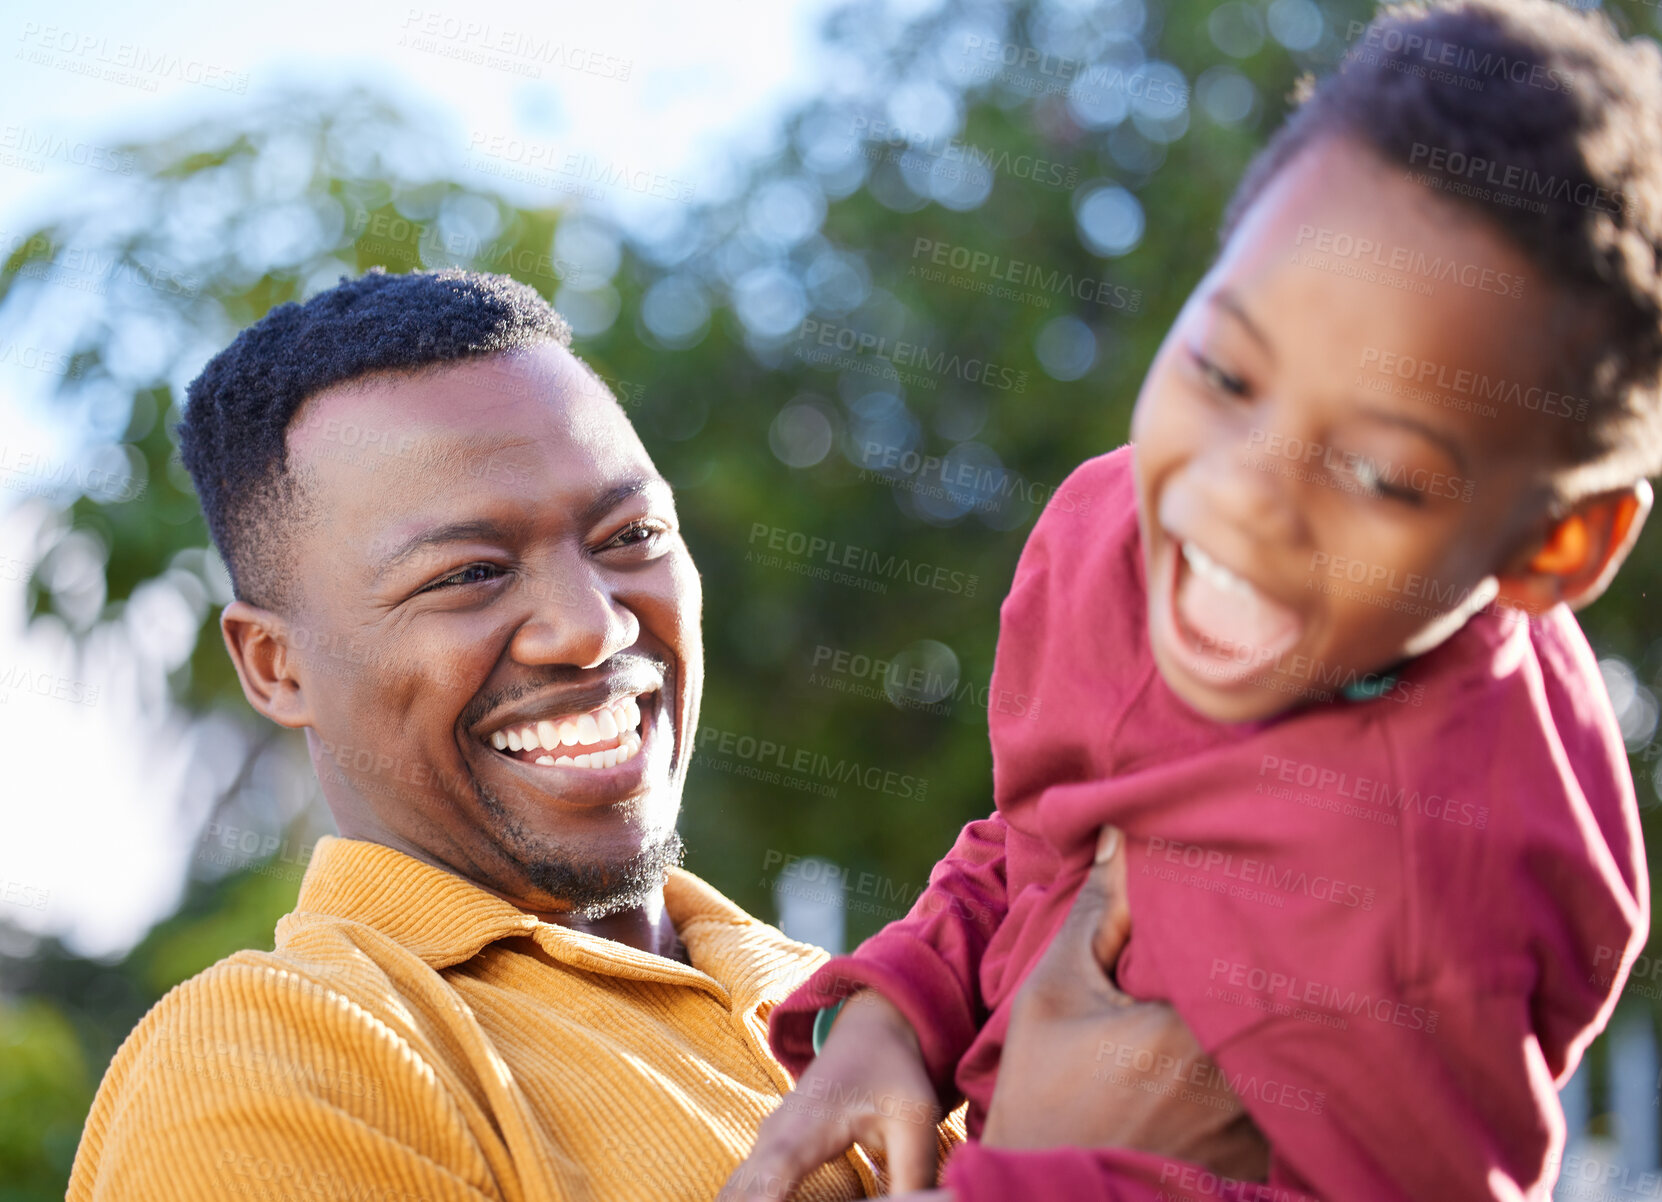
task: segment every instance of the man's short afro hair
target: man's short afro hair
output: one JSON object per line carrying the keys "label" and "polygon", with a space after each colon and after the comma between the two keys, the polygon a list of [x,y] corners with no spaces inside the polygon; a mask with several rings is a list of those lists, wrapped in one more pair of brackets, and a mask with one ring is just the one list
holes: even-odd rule
{"label": "man's short afro hair", "polygon": [[1447,201],[1480,216],[1522,251],[1566,299],[1564,329],[1541,331],[1561,345],[1559,379],[1537,383],[1589,401],[1584,420],[1562,420],[1552,434],[1564,471],[1556,483],[1565,501],[1662,473],[1662,57],[1655,43],[1640,37],[1624,43],[1604,14],[1546,0],[1439,0],[1383,7],[1370,24],[1351,23],[1352,49],[1336,73],[1300,82],[1295,110],[1248,169],[1224,216],[1224,241],[1278,172],[1307,146],[1331,134],[1354,139],[1385,163]]}
{"label": "man's short afro hair", "polygon": [[271,609],[288,605],[293,569],[287,555],[286,530],[305,505],[304,486],[288,468],[286,432],[301,403],[323,390],[378,373],[410,372],[550,342],[569,348],[572,336],[566,321],[531,287],[504,276],[455,269],[394,275],[376,267],[357,280],[346,279],[304,302],[278,305],[213,358],[188,388],[185,415],[177,430],[183,463],[192,476],[212,535],[228,567],[236,597]]}

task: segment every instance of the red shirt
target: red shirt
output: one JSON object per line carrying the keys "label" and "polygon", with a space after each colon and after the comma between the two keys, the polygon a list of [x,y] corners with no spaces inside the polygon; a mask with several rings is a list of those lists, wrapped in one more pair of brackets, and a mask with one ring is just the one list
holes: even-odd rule
{"label": "red shirt", "polygon": [[1180,1164],[1126,1149],[999,1150],[970,1142],[953,1155],[944,1179],[962,1202],[1011,1197],[1122,1200],[1184,1197],[1391,1199],[1548,1197],[1566,1134],[1556,1091],[1607,1019],[1648,928],[1648,887],[1634,791],[1619,729],[1591,651],[1567,607],[1531,620],[1518,610],[1490,609],[1399,671],[1397,683],[1372,701],[1315,700],[1260,723],[1221,724],[1198,715],[1169,690],[1154,663],[1146,631],[1146,594],[1128,446],[1080,466],[1036,524],[1003,607],[990,710],[996,813],[966,827],[909,915],[823,967],[771,1015],[774,1052],[797,1074],[810,1059],[813,1013],[864,983],[882,991],[912,1021],[943,1102],[969,1099],[971,1136],[978,1135],[992,1094],[1012,997],[1070,906],[1106,822],[1125,831],[1131,930],[1116,976],[1132,997],[1169,1000],[1216,1062],[1271,1145],[1269,1186],[1222,1182]]}

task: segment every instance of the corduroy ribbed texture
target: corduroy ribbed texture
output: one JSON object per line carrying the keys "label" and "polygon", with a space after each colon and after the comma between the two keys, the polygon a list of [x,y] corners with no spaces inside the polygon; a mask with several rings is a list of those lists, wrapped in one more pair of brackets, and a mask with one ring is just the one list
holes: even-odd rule
{"label": "corduroy ribbed texture", "polygon": [[[758,1125],[791,1084],[766,1047],[766,1021],[772,1006],[827,957],[749,916],[695,876],[675,870],[665,888],[666,907],[696,968],[540,920],[458,877],[376,843],[325,836],[318,844],[293,912],[278,922],[274,952],[240,951],[169,992],[128,1036],[108,1070],[91,1109],[71,1177],[67,1202],[256,1198],[298,1202],[542,1202],[546,1200],[711,1199],[754,1141]],[[816,1172],[794,1196],[815,1201],[859,1197],[879,1187],[870,1162],[858,1150]]]}

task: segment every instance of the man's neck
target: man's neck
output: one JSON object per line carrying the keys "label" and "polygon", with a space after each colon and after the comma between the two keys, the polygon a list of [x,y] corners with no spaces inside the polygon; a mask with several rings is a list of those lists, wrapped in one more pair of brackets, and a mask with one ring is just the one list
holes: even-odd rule
{"label": "man's neck", "polygon": [[644,903],[600,918],[590,919],[569,911],[544,911],[525,905],[522,900],[500,890],[480,878],[480,874],[467,872],[377,825],[363,829],[343,819],[341,813],[336,811],[337,828],[343,837],[364,839],[391,847],[425,863],[460,877],[540,920],[604,938],[690,966],[690,959],[665,907],[662,886],[658,887]]}
{"label": "man's neck", "polygon": [[538,915],[542,920],[608,939],[685,964],[690,964],[685,947],[664,907],[661,888],[647,905],[622,911],[597,919],[585,919],[569,913]]}

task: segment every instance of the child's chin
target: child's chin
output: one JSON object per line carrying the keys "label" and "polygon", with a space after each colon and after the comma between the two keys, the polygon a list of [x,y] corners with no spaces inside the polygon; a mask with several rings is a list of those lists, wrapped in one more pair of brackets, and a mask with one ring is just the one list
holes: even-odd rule
{"label": "child's chin", "polygon": [[1155,657],[1157,669],[1168,688],[1192,710],[1207,719],[1221,723],[1240,723],[1263,720],[1274,716],[1293,707],[1298,699],[1261,686],[1246,684],[1224,689],[1209,687],[1179,669],[1169,667],[1156,648]]}

